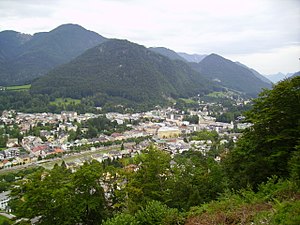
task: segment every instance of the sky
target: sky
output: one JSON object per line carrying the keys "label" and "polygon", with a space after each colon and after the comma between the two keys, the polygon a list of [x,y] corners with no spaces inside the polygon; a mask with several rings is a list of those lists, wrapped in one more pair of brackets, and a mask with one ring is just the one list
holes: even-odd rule
{"label": "sky", "polygon": [[124,39],[149,47],[165,47],[178,52],[185,52],[191,54],[206,54],[215,53],[234,61],[238,61],[252,68],[265,75],[269,74],[295,72],[300,70],[300,0],[0,0],[0,31],[11,30],[32,34],[39,32],[47,32],[62,24],[71,23],[80,25],[105,37]]}

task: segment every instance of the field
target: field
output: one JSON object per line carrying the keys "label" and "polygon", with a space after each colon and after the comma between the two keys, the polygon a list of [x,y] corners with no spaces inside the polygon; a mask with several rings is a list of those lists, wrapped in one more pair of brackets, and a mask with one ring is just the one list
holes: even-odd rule
{"label": "field", "polygon": [[63,105],[76,104],[80,104],[81,100],[77,99],[67,98],[56,98],[55,101],[50,102],[50,104],[55,105]]}
{"label": "field", "polygon": [[31,85],[32,84],[28,84],[28,85],[11,86],[4,87],[4,90],[13,91],[25,91],[30,89]]}
{"label": "field", "polygon": [[220,98],[225,98],[226,96],[227,95],[223,92],[213,92],[207,95],[207,96],[211,97]]}
{"label": "field", "polygon": [[196,104],[197,102],[195,100],[186,98],[181,98],[179,99],[183,101],[187,104]]}

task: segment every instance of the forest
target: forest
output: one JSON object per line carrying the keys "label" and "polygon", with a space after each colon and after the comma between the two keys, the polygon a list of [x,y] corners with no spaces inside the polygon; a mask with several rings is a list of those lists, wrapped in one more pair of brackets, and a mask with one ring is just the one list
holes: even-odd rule
{"label": "forest", "polygon": [[[151,145],[140,154],[132,158],[126,158],[102,163],[95,161],[87,162],[74,173],[67,169],[64,163],[60,166],[56,165],[52,170],[40,169],[15,182],[12,194],[13,199],[9,204],[17,218],[33,218],[38,216],[39,220],[38,224],[102,224],[106,225],[141,224],[257,224],[300,224],[300,147],[299,143],[300,131],[300,76],[292,79],[287,79],[279,83],[270,90],[263,91],[255,101],[252,109],[246,113],[246,119],[254,124],[246,130],[234,146],[220,153],[221,161],[216,161],[214,155],[209,154],[205,155],[197,151],[190,150],[171,158],[170,154],[159,149],[156,145]],[[27,220],[19,224],[30,224]],[[195,133],[195,138],[200,138]]]}

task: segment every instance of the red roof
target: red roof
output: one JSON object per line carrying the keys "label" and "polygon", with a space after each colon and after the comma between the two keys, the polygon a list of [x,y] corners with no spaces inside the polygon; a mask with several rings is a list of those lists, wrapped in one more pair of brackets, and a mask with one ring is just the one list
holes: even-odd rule
{"label": "red roof", "polygon": [[41,145],[37,146],[31,149],[32,152],[35,152],[47,149],[47,146],[45,145]]}

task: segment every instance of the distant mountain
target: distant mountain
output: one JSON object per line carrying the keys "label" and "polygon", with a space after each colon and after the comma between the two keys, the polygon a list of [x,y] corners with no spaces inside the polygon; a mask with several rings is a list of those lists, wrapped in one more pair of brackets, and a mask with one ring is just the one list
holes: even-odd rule
{"label": "distant mountain", "polygon": [[291,76],[289,77],[293,77],[300,76],[300,71],[299,71],[295,73]]}
{"label": "distant mountain", "polygon": [[200,63],[191,63],[192,68],[193,68],[207,78],[216,82],[228,88],[236,90],[254,96],[258,94],[263,88],[270,88],[271,84],[263,81],[255,75],[254,76],[253,72],[244,66],[239,65],[235,63],[216,54],[211,54],[203,59]]}
{"label": "distant mountain", "polygon": [[[20,33],[13,31],[3,31],[1,32],[0,33],[0,87],[2,82],[6,80],[10,73],[10,69],[7,64],[9,64],[7,62],[17,55],[17,51],[19,46],[30,40],[32,36]],[[1,78],[1,75],[5,75],[3,76]]]}
{"label": "distant mountain", "polygon": [[250,68],[243,64],[239,62],[237,62],[235,63],[245,68],[250,70],[256,77],[262,80],[262,81],[267,83],[272,84],[272,81],[271,81],[267,78],[255,70],[251,68]]}
{"label": "distant mountain", "polygon": [[18,47],[20,46],[31,39],[32,37],[31,35],[25,34],[20,33],[15,31],[3,31],[1,32],[0,33],[0,61],[3,61],[8,60],[13,57],[17,54]]}
{"label": "distant mountain", "polygon": [[[6,70],[0,70],[0,85],[22,84],[32,80],[45,74],[50,70],[57,66],[67,62],[84,52],[84,51],[105,41],[106,39],[95,32],[89,31],[78,25],[70,24],[62,25],[49,32],[36,33],[32,36],[25,36],[13,31],[10,39],[6,34],[4,39],[0,34],[0,43],[5,46],[6,46],[4,53],[9,55],[9,57],[5,57],[3,62],[6,66]],[[11,51],[7,51],[6,49],[10,49],[12,45]],[[8,33],[5,30],[3,33]],[[8,45],[4,43],[10,43]]]}
{"label": "distant mountain", "polygon": [[211,91],[214,85],[195,71],[182,61],[177,60],[173,60],[149,50],[144,47],[125,40],[109,40],[87,51],[72,61],[51,71],[46,75],[32,83],[31,92],[38,93],[54,94],[58,96],[78,98],[95,95],[99,93],[140,103],[147,102],[157,103],[165,101],[169,97],[177,98],[191,96],[197,94],[207,93]]}
{"label": "distant mountain", "polygon": [[172,60],[177,60],[186,61],[183,57],[179,56],[176,52],[167,48],[161,47],[151,47],[148,49],[157,53],[167,57]]}
{"label": "distant mountain", "polygon": [[207,55],[191,54],[184,53],[182,52],[178,52],[180,53],[176,53],[187,61],[189,62],[193,62],[198,63],[204,59]]}
{"label": "distant mountain", "polygon": [[287,73],[285,74],[281,72],[279,72],[275,74],[266,75],[266,77],[274,83],[276,83],[289,77],[293,75],[295,73]]}

